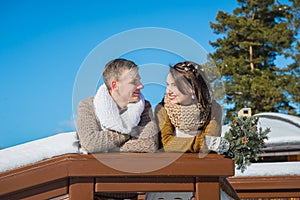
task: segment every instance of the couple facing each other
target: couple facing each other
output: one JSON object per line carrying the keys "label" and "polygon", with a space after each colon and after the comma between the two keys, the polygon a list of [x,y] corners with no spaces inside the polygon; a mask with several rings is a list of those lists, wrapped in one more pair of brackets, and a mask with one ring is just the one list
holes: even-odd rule
{"label": "couple facing each other", "polygon": [[[153,113],[150,102],[145,99],[141,92],[144,87],[140,80],[140,76],[138,72],[138,66],[132,61],[124,59],[118,58],[107,63],[103,72],[104,83],[99,88],[95,96],[83,100],[79,103],[78,108],[77,130],[82,150],[88,153],[119,151],[124,152],[155,152],[162,149],[169,152],[195,152],[211,150],[221,153],[226,145],[220,136],[221,132],[221,125],[222,111],[221,106],[212,99],[210,87],[207,81],[203,70],[200,65],[190,61],[181,62],[171,66],[166,80],[167,84],[165,95],[160,103],[155,106],[154,115]],[[217,141],[218,145],[214,145]]]}

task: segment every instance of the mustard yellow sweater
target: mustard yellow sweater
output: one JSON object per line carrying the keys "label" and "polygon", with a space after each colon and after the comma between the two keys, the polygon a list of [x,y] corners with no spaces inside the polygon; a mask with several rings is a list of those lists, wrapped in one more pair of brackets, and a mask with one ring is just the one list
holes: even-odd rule
{"label": "mustard yellow sweater", "polygon": [[175,126],[171,122],[170,118],[168,117],[167,112],[162,103],[158,104],[155,109],[155,118],[158,125],[159,131],[158,135],[161,140],[164,151],[169,152],[199,152],[200,150],[205,151],[208,149],[204,143],[204,138],[206,135],[215,136],[221,136],[221,128],[222,110],[220,105],[214,102],[212,108],[211,120],[208,124],[202,131],[200,135],[189,138],[183,138],[174,136]]}

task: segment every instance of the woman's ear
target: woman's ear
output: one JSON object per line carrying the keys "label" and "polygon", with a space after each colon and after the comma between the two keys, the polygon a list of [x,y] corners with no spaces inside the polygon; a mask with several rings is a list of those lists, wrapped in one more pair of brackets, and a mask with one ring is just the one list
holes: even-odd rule
{"label": "woman's ear", "polygon": [[193,101],[197,101],[197,98],[195,92],[192,90],[188,91],[190,92],[191,97]]}
{"label": "woman's ear", "polygon": [[195,92],[191,89],[189,89],[189,94],[191,95],[195,95]]}

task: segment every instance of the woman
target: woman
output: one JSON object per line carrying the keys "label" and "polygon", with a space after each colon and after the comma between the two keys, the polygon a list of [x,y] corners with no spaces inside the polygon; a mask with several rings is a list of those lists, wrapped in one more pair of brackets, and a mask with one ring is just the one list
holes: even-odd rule
{"label": "woman", "polygon": [[[229,145],[227,141],[220,137],[221,131],[221,126],[222,110],[219,104],[212,100],[210,88],[202,68],[197,63],[187,61],[185,62],[181,62],[171,67],[167,77],[167,86],[166,93],[162,101],[155,107],[155,117],[158,124],[160,137],[164,151],[171,152],[195,152],[208,153],[209,149],[218,153],[222,153],[228,149]],[[158,199],[162,198],[167,199],[193,199],[193,192],[180,192],[176,193],[164,192],[159,193],[149,193],[146,195],[146,199]],[[220,194],[224,194],[223,189]]]}
{"label": "woman", "polygon": [[167,79],[167,86],[166,93],[162,101],[155,107],[155,115],[159,128],[159,134],[161,138],[163,149],[168,152],[170,151],[179,152],[199,152],[206,153],[210,150],[216,151],[218,153],[222,153],[227,150],[229,146],[226,140],[220,137],[221,131],[222,108],[216,101],[212,100],[211,91],[203,70],[200,65],[193,62],[186,61],[178,63],[171,67]]}

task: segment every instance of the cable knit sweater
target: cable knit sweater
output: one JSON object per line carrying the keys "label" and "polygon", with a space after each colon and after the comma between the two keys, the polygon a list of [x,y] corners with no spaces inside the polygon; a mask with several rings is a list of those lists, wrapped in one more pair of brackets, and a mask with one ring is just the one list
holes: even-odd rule
{"label": "cable knit sweater", "polygon": [[175,132],[176,126],[172,124],[172,123],[168,115],[165,106],[164,108],[164,103],[160,103],[156,106],[155,111],[155,118],[159,128],[159,138],[161,139],[162,145],[165,151],[170,152],[199,152],[201,148],[201,150],[205,152],[208,149],[204,143],[204,138],[206,135],[215,136],[221,136],[221,126],[222,110],[220,105],[215,102],[213,102],[212,108],[211,119],[207,126],[205,126],[200,135],[192,137],[185,138],[181,137],[176,137]]}
{"label": "cable knit sweater", "polygon": [[[99,120],[95,113],[95,108],[93,102],[94,97],[90,97],[86,99],[81,101],[78,106],[78,112],[77,127],[80,143],[83,149],[91,153],[112,151],[133,152],[155,152],[157,149],[157,132],[158,132],[156,124],[153,119],[153,115],[150,103],[147,101],[145,101],[145,106],[144,110],[141,115],[141,119],[138,125],[132,129],[131,134],[123,134],[115,131],[107,130],[102,130]],[[136,137],[131,137],[134,135]]]}

